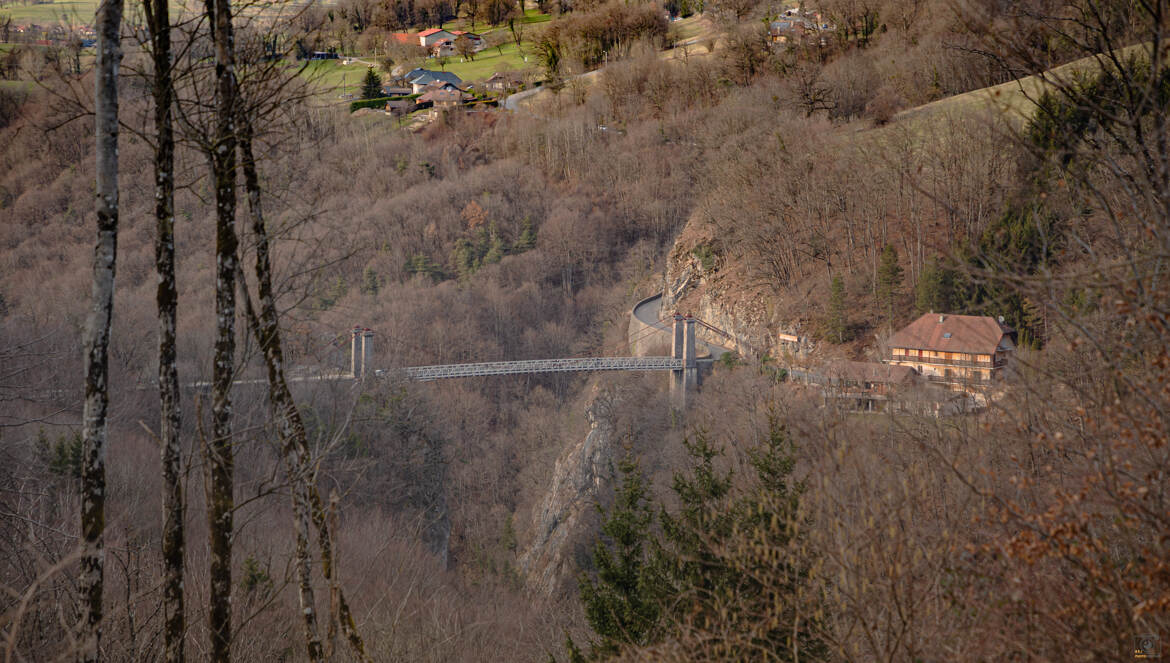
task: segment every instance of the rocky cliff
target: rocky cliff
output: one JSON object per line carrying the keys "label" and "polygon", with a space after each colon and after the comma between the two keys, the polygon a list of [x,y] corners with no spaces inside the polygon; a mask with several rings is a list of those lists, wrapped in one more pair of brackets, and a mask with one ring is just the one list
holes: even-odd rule
{"label": "rocky cliff", "polygon": [[693,220],[682,230],[669,255],[663,283],[663,310],[690,313],[702,320],[729,333],[733,337],[730,342],[700,328],[699,339],[728,346],[744,357],[759,357],[766,353],[776,358],[787,353],[797,354],[809,351],[810,345],[805,337],[803,321],[784,314],[784,309],[770,288],[753,284],[742,274],[736,257],[723,254],[719,240],[702,224]]}
{"label": "rocky cliff", "polygon": [[520,558],[520,567],[524,575],[526,588],[536,593],[551,594],[558,592],[575,575],[580,557],[589,553],[583,535],[589,530],[596,516],[595,508],[600,490],[608,477],[618,444],[613,412],[616,395],[609,391],[597,388],[585,412],[591,428],[586,436],[565,450],[556,462],[549,490],[535,511],[533,519],[534,537]]}

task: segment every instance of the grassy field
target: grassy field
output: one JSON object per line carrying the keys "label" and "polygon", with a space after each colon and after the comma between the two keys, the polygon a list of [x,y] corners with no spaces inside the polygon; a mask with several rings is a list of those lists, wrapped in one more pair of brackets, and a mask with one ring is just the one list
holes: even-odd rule
{"label": "grassy field", "polygon": [[[895,116],[896,120],[914,122],[951,113],[978,110],[988,110],[1000,117],[1014,123],[1025,121],[1030,118],[1035,110],[1035,102],[1044,92],[1047,85],[1039,76],[1031,76],[986,88],[982,88],[929,103],[925,105],[905,110]],[[1046,74],[1051,80],[1069,80],[1080,73],[1100,71],[1099,63],[1093,56],[1058,66]],[[1149,46],[1135,45],[1121,50],[1128,55],[1149,50]]]}
{"label": "grassy field", "polygon": [[[515,42],[510,42],[499,49],[489,48],[477,54],[474,61],[460,62],[458,56],[449,58],[444,70],[454,73],[466,82],[489,78],[493,73],[525,69],[537,65],[533,44],[522,43],[523,51],[518,50]],[[428,59],[424,66],[429,69],[439,69],[434,59]],[[523,59],[524,55],[529,59],[526,63]]]}
{"label": "grassy field", "polygon": [[40,4],[25,4],[13,3],[0,7],[0,14],[5,14],[11,16],[17,25],[27,24],[50,25],[55,24],[64,17],[67,24],[79,25],[92,24],[99,0],[54,0]]}
{"label": "grassy field", "polygon": [[313,81],[325,92],[331,97],[347,93],[360,93],[361,84],[368,65],[358,62],[348,65],[343,65],[341,60],[316,60],[308,63],[303,75]]}
{"label": "grassy field", "polygon": [[553,17],[549,14],[544,14],[535,9],[527,9],[524,13],[524,15],[520,22],[527,24],[542,23],[550,21]]}
{"label": "grassy field", "polygon": [[[442,70],[454,73],[466,82],[488,78],[495,72],[520,70],[536,65],[531,44],[523,44],[523,53],[511,42],[499,49],[490,48],[477,54],[475,61],[459,62],[459,56],[448,58],[445,67],[440,67],[434,58],[404,65],[412,68],[417,66],[436,71]],[[309,63],[303,75],[316,82],[326,96],[332,99],[347,93],[359,93],[367,65],[358,62],[344,66],[341,60],[317,60]],[[524,55],[528,56],[527,64],[523,59]]]}
{"label": "grassy field", "polygon": [[683,41],[714,36],[714,29],[710,22],[700,15],[695,15],[669,23],[678,41]]}

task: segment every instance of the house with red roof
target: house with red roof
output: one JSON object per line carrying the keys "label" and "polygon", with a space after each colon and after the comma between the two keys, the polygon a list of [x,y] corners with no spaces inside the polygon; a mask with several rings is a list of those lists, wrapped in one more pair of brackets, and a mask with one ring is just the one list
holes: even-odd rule
{"label": "house with red roof", "polygon": [[430,50],[433,45],[444,40],[448,40],[453,43],[457,35],[439,28],[434,28],[422,31],[417,34],[420,45]]}
{"label": "house with red roof", "polygon": [[886,364],[909,367],[932,382],[942,383],[954,389],[982,388],[1002,382],[1005,367],[1016,346],[1017,338],[1015,330],[992,317],[927,313],[893,335],[888,342],[889,352],[883,359]]}
{"label": "house with red roof", "polygon": [[477,52],[484,50],[486,47],[486,42],[481,36],[475,33],[467,31],[458,31],[452,31],[456,39],[463,37],[469,40],[472,45],[474,51]]}

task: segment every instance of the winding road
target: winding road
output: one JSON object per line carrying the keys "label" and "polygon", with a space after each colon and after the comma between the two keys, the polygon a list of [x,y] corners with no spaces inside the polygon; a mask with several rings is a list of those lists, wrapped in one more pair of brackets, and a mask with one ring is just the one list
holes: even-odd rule
{"label": "winding road", "polygon": [[[647,325],[659,328],[666,337],[670,337],[670,323],[661,319],[662,295],[660,294],[641,301],[634,308],[632,312],[637,320]],[[719,360],[725,353],[733,351],[729,348],[700,340],[696,344],[707,349],[711,360]],[[697,350],[702,362],[703,352],[701,348]]]}

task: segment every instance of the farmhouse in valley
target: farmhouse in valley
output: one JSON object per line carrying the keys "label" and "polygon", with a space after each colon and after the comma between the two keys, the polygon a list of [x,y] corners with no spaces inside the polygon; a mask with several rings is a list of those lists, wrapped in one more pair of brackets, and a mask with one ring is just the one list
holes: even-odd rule
{"label": "farmhouse in valley", "polygon": [[977,316],[928,313],[893,335],[888,342],[889,354],[884,357],[884,361],[895,366],[908,366],[932,382],[942,383],[954,389],[976,388],[989,386],[1001,382],[1007,361],[1016,348],[1016,331],[999,320],[986,316]]}

